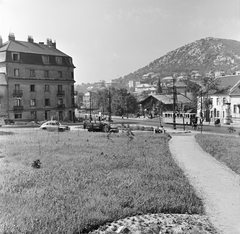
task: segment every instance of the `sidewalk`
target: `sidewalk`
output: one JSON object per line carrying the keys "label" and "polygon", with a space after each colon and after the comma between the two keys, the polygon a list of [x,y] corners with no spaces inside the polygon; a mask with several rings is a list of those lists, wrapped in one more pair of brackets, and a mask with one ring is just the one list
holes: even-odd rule
{"label": "sidewalk", "polygon": [[175,160],[184,171],[190,182],[195,188],[198,194],[203,200],[207,215],[214,226],[219,233],[226,234],[240,234],[240,176],[233,172],[227,167],[202,150],[202,149],[196,142],[193,134],[186,134],[181,136],[173,135],[173,136],[169,143],[170,150]]}

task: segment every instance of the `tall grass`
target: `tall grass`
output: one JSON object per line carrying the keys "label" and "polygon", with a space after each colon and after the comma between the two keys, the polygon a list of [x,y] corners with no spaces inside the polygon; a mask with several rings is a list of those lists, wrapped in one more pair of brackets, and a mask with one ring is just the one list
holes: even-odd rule
{"label": "tall grass", "polygon": [[228,136],[215,135],[205,134],[200,134],[196,135],[196,140],[203,149],[204,150],[210,154],[218,160],[225,164],[235,172],[240,175],[240,155],[239,151],[240,147],[240,140],[238,137]]}
{"label": "tall grass", "polygon": [[[66,132],[59,134],[53,132],[35,131],[29,133],[25,132],[6,137],[0,141],[0,146],[6,156],[2,161],[3,166],[0,172],[4,179],[0,189],[0,233],[79,233],[86,232],[105,223],[136,214],[155,213],[204,213],[201,200],[195,194],[183,173],[173,160],[169,151],[167,138],[158,134],[146,133],[138,133],[130,140],[126,134],[111,134],[107,138],[105,133],[73,132]],[[31,168],[31,163],[39,158],[43,166],[39,169]]]}

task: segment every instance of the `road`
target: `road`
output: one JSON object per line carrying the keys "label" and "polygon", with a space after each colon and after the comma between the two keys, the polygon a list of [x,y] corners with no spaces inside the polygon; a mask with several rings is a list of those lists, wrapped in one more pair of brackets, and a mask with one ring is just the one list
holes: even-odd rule
{"label": "road", "polygon": [[[159,118],[150,119],[146,118],[145,119],[133,118],[124,118],[112,116],[113,122],[113,123],[122,124],[133,124],[149,126],[157,126],[161,125],[165,128],[167,129],[172,128],[173,130],[173,125],[169,124],[160,123]],[[236,126],[232,125],[223,125],[220,127],[216,127],[212,125],[205,124],[202,128],[202,133],[206,133],[229,134],[228,127],[232,127],[236,130],[230,135],[234,135],[236,136],[240,134],[240,125]],[[9,129],[7,130],[14,129],[23,129],[27,131],[27,130],[34,129],[38,128],[38,126],[25,126],[17,125],[19,126],[14,125],[10,126],[2,126],[0,129],[1,130],[5,129],[3,130]],[[189,130],[193,132],[201,132],[201,128],[194,130],[191,126],[187,126],[185,130]],[[82,125],[81,123],[63,123],[71,126],[75,126]],[[183,125],[176,125],[177,130],[183,130]]]}
{"label": "road", "polygon": [[[112,117],[114,123],[132,124],[136,124],[150,126],[158,126],[160,125],[160,121],[159,118],[149,119],[148,118],[142,119],[132,118],[134,119],[128,118],[122,119],[119,117]],[[240,125],[236,126],[232,125],[223,125],[220,127],[216,127],[212,125],[204,124],[202,127],[202,132],[205,133],[212,133],[225,134],[229,134],[229,130],[227,129],[230,127],[232,127],[236,130],[230,135],[239,135],[240,131]],[[191,126],[187,126],[187,129],[194,132],[201,132],[201,128],[194,130]],[[173,126],[174,125],[161,123],[161,125],[165,127],[166,128],[173,128]],[[183,125],[176,125],[176,128],[180,130],[183,130]]]}

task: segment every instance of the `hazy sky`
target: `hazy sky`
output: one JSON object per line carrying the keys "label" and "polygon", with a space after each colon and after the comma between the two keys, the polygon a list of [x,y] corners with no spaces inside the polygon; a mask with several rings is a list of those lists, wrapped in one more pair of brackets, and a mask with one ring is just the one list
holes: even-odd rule
{"label": "hazy sky", "polygon": [[45,41],[48,37],[56,41],[58,49],[72,57],[75,65],[75,79],[77,84],[114,79],[128,74],[135,71],[156,59],[177,48],[202,38],[211,37],[240,40],[240,0],[0,0],[0,33],[4,42],[8,40],[9,32],[14,33],[17,40],[27,41],[28,34],[33,37],[35,42]]}

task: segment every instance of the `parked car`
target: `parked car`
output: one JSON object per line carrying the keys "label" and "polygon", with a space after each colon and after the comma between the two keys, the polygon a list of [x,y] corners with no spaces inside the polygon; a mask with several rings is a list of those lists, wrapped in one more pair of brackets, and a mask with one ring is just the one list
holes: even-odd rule
{"label": "parked car", "polygon": [[53,120],[49,120],[51,121],[48,121],[42,124],[39,128],[44,130],[53,131],[57,131],[62,132],[68,130],[70,130],[70,127],[66,125],[62,125],[59,121]]}
{"label": "parked car", "polygon": [[13,125],[15,123],[14,120],[10,119],[4,119],[5,126],[6,125]]}
{"label": "parked car", "polygon": [[118,127],[111,124],[109,123],[111,122],[97,121],[84,121],[83,126],[83,128],[89,130],[87,131],[91,131],[96,132],[96,131],[101,132],[115,132],[115,133],[119,132],[119,131]]}

